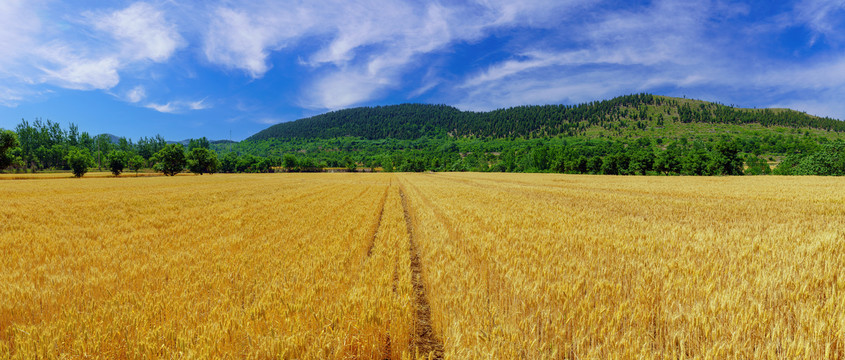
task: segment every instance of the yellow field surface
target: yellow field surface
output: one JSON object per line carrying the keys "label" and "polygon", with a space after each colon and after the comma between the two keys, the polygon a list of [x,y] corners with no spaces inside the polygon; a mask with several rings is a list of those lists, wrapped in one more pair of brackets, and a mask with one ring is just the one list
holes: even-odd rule
{"label": "yellow field surface", "polygon": [[[0,180],[48,179],[68,179],[75,178],[71,171],[59,171],[57,172],[25,173],[0,173]],[[161,173],[149,172],[149,169],[138,173],[130,171],[123,172],[119,177],[134,177],[157,176],[165,176]],[[112,173],[108,171],[93,171],[85,174],[84,178],[92,178],[115,177]],[[193,174],[181,173],[177,176],[189,176]]]}
{"label": "yellow field surface", "polygon": [[276,174],[16,180],[0,182],[0,359],[71,358],[129,359],[156,358],[339,358],[392,359],[428,356],[461,359],[732,359],[845,359],[845,179],[810,177],[625,177],[518,174]]}

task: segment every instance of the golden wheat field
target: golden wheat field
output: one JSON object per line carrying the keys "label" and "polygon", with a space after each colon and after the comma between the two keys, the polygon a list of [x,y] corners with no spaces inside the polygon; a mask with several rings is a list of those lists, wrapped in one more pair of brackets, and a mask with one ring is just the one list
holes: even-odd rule
{"label": "golden wheat field", "polygon": [[288,174],[0,180],[0,359],[135,359],[158,358],[215,359],[401,359],[427,357],[453,359],[845,359],[845,179],[809,177],[623,177],[523,174]]}

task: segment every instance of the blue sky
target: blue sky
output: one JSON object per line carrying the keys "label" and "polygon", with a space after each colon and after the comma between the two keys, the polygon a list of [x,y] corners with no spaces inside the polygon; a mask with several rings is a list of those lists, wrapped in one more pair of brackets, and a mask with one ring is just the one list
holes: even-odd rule
{"label": "blue sky", "polygon": [[171,140],[205,136],[211,139],[242,139],[273,124],[349,107],[413,102],[447,104],[466,110],[486,110],[528,104],[572,104],[640,92],[696,98],[747,107],[787,107],[822,116],[845,119],[845,0],[755,1],[678,1],[512,0],[418,1],[386,0],[226,1],[104,1],[0,0],[0,128],[13,128],[22,119],[48,118],[65,126],[72,121],[89,134],[108,133],[134,138],[159,134]]}

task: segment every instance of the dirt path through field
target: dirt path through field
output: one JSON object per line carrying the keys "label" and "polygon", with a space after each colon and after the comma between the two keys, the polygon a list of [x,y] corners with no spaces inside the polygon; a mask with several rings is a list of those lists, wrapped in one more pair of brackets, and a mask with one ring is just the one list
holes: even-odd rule
{"label": "dirt path through field", "polygon": [[415,316],[414,336],[412,340],[412,345],[418,349],[420,354],[431,354],[431,359],[442,359],[444,351],[443,345],[435,334],[431,324],[431,319],[430,306],[427,298],[426,289],[422,279],[422,266],[417,248],[416,247],[412,215],[406,194],[400,185],[399,191],[402,203],[405,221],[409,239],[410,249],[412,280],[412,285],[414,290],[416,307]]}

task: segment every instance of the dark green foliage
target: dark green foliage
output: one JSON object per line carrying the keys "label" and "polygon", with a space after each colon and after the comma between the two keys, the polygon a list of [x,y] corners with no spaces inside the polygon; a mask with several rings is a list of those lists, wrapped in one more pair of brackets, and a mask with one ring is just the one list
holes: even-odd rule
{"label": "dark green foliage", "polygon": [[752,155],[747,158],[746,163],[747,167],[744,172],[745,175],[768,175],[772,173],[771,167],[768,164],[764,159]]}
{"label": "dark green foliage", "polygon": [[[137,142],[105,134],[93,137],[71,124],[68,132],[49,120],[23,121],[15,128],[19,146],[4,151],[6,157],[0,161],[31,170],[71,168],[67,157],[71,148],[87,149],[98,164],[108,164],[113,150],[123,152],[141,168],[146,158],[159,171],[173,176],[187,165],[198,173],[215,172],[270,172],[283,166],[286,171],[319,171],[327,167],[345,167],[350,170],[381,168],[385,171],[468,171],[547,172],[632,175],[743,175],[743,158],[749,163],[747,173],[767,173],[760,158],[786,158],[774,172],[786,174],[838,174],[843,172],[841,150],[827,140],[845,138],[845,122],[812,116],[788,110],[748,110],[690,100],[637,94],[573,106],[561,105],[525,106],[480,113],[460,111],[449,106],[408,104],[343,110],[271,127],[248,140],[239,143],[211,142],[204,138],[190,140],[188,159],[180,145],[178,152],[161,137],[142,138]],[[221,154],[216,164],[200,162],[212,149]]]}
{"label": "dark green foliage", "polygon": [[702,103],[696,106],[675,99],[643,94],[633,94],[608,100],[575,105],[522,106],[486,112],[466,112],[444,105],[403,104],[399,105],[345,109],[291,122],[277,124],[254,135],[246,140],[314,138],[326,139],[350,136],[371,140],[388,138],[406,140],[441,136],[488,138],[509,138],[513,137],[536,138],[547,136],[583,136],[589,127],[646,129],[646,123],[656,119],[654,125],[663,126],[664,113],[655,113],[662,109],[666,109],[683,123],[728,124],[759,124],[765,126],[784,126],[798,128],[813,128],[845,133],[845,122],[827,118],[820,118],[789,110],[780,111],[739,109],[712,103]]}
{"label": "dark green foliage", "polygon": [[717,144],[713,156],[709,165],[709,174],[716,175],[743,175],[743,162],[739,155],[739,151],[736,143],[722,141]]}
{"label": "dark green foliage", "polygon": [[206,147],[201,147],[197,146],[190,150],[187,156],[187,166],[190,171],[196,174],[202,175],[205,173],[212,174],[217,172],[220,167],[220,162],[216,153]]}
{"label": "dark green foliage", "polygon": [[156,153],[162,149],[166,146],[166,141],[159,134],[155,138],[151,138],[141,137],[137,144],[137,153],[145,159],[149,159]]}
{"label": "dark green foliage", "polygon": [[137,174],[139,170],[145,166],[145,161],[143,157],[139,155],[135,155],[128,159],[128,167]]}
{"label": "dark green foliage", "polygon": [[22,161],[20,158],[20,143],[15,132],[8,130],[0,129],[0,170],[6,169],[8,167],[13,165],[18,166],[22,165]]}
{"label": "dark green foliage", "polygon": [[87,148],[82,148],[72,147],[69,151],[66,160],[72,171],[75,177],[82,177],[87,172],[90,167],[94,165],[94,160]]}
{"label": "dark green foliage", "polygon": [[293,172],[299,171],[299,165],[296,158],[293,154],[285,154],[283,160],[282,166],[284,167],[286,171]]}
{"label": "dark green foliage", "polygon": [[233,152],[229,152],[224,155],[221,160],[221,166],[220,171],[226,173],[232,173],[237,172],[238,158],[237,154]]}
{"label": "dark green foliage", "polygon": [[124,169],[128,165],[129,159],[128,154],[124,151],[114,151],[114,150],[109,153],[107,157],[108,163],[108,167],[114,176],[118,176]]}
{"label": "dark green foliage", "polygon": [[167,144],[167,145],[151,157],[151,162],[155,164],[154,168],[168,176],[173,176],[182,171],[186,165],[186,159],[183,146],[180,144]]}
{"label": "dark green foliage", "polygon": [[357,166],[357,162],[349,157],[350,156],[348,156],[343,159],[343,166],[347,168],[348,171],[353,172],[356,170]]}
{"label": "dark green foliage", "polygon": [[188,151],[190,152],[194,150],[192,149],[199,148],[210,149],[210,144],[209,140],[205,137],[203,137],[199,139],[191,139],[189,140]]}
{"label": "dark green foliage", "polygon": [[824,175],[841,176],[845,175],[845,141],[838,141],[821,145],[819,149],[805,154],[796,153],[791,155],[784,159],[774,171],[775,174],[782,175]]}
{"label": "dark green foliage", "polygon": [[148,159],[165,146],[165,141],[159,134],[154,138],[148,138],[142,137],[136,145],[129,139],[107,134],[101,134],[93,137],[87,132],[80,132],[77,126],[71,123],[67,131],[61,128],[59,124],[48,120],[44,121],[37,119],[31,123],[22,118],[20,125],[16,126],[15,131],[20,141],[20,166],[35,170],[48,169],[71,169],[66,160],[71,148],[76,147],[88,150],[98,167],[109,164],[108,155],[113,151],[122,151],[129,157],[140,155],[143,159]]}
{"label": "dark green foliage", "polygon": [[326,167],[323,163],[317,163],[311,158],[306,157],[299,162],[298,166],[300,171],[307,172],[319,172],[323,171],[323,168]]}
{"label": "dark green foliage", "polygon": [[258,159],[257,163],[253,165],[254,172],[264,173],[268,173],[273,171],[272,166],[273,168],[274,164],[272,160],[268,158],[261,158],[259,159]]}

